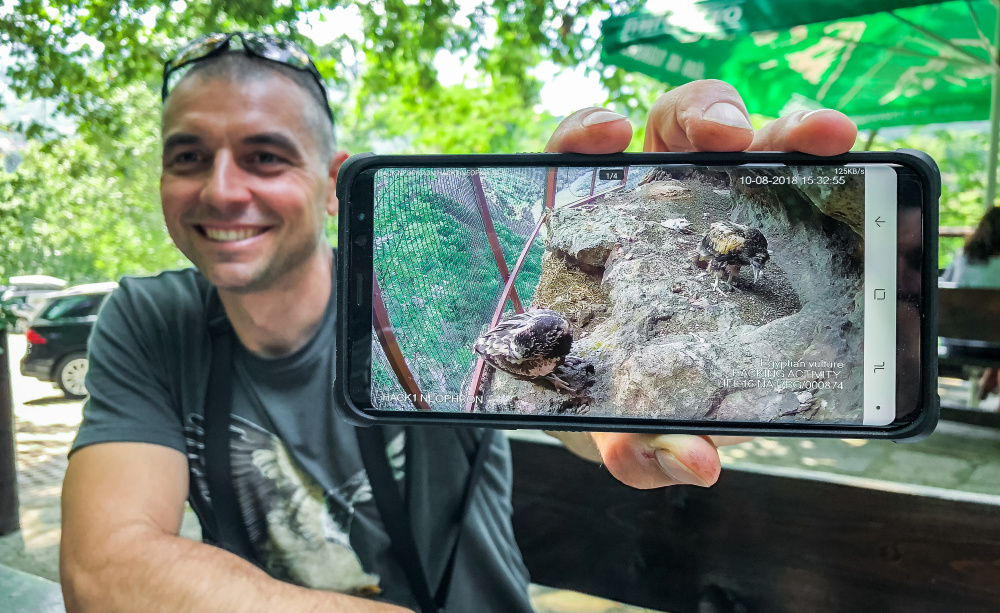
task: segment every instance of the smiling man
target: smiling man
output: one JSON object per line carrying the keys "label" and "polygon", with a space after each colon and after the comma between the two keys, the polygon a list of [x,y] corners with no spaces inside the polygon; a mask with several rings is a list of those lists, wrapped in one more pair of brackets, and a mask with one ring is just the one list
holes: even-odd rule
{"label": "smiling man", "polygon": [[[336,171],[348,154],[332,154],[332,126],[304,85],[290,83],[289,70],[276,63],[276,69],[246,55],[231,53],[196,66],[171,94],[163,114],[163,171],[161,179],[161,198],[167,229],[178,247],[218,291],[238,332],[242,325],[254,332],[241,339],[253,353],[281,355],[294,351],[310,337],[329,298],[333,252],[323,242],[325,219],[338,211],[335,190]],[[301,322],[307,334],[296,328]]]}
{"label": "smiling man", "polygon": [[[164,81],[162,207],[171,238],[196,267],[144,279],[125,279],[103,310],[90,343],[89,397],[64,483],[61,579],[69,611],[394,611],[417,608],[420,599],[392,550],[353,427],[341,420],[332,399],[335,253],[324,240],[324,220],[337,212],[336,176],[347,154],[335,150],[323,83],[305,53],[285,41],[259,35],[227,34],[199,38],[167,64]],[[664,95],[652,109],[647,130],[647,150],[795,149],[820,154],[843,153],[854,143],[854,124],[833,111],[782,119],[754,135],[738,94],[725,83],[701,81]],[[457,536],[455,517],[483,431],[470,429],[384,427],[390,478],[398,482],[432,593],[448,567],[448,553]],[[503,437],[493,437],[458,545],[446,611],[529,611],[527,576],[510,529],[510,450]],[[721,471],[716,446],[728,441],[710,437],[580,433],[559,435],[579,455],[603,461],[618,479],[635,487],[714,483]],[[633,135],[625,117],[592,107],[566,118],[551,139],[547,150],[604,153],[623,151]],[[225,450],[242,549],[227,541],[223,499],[212,487],[205,394],[221,387],[228,398]],[[178,536],[186,500],[201,520],[205,544]],[[219,378],[216,364],[231,339],[232,355]]]}

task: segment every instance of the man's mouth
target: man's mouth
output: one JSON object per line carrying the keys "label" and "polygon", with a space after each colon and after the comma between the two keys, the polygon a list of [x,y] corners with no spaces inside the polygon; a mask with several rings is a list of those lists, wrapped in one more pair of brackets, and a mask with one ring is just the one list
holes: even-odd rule
{"label": "man's mouth", "polygon": [[267,231],[268,227],[259,227],[232,229],[227,229],[211,228],[197,224],[195,227],[198,232],[213,242],[235,242],[245,240],[259,235]]}

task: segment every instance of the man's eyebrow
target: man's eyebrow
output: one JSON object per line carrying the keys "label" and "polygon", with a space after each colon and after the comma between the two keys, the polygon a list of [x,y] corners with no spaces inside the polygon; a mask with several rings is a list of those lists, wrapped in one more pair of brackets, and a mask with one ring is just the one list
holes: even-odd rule
{"label": "man's eyebrow", "polygon": [[165,152],[175,147],[180,146],[198,144],[202,142],[199,136],[192,134],[181,133],[179,134],[174,134],[165,139],[163,149]]}
{"label": "man's eyebrow", "polygon": [[285,150],[291,153],[299,154],[301,150],[294,141],[283,134],[275,132],[255,134],[243,139],[244,144],[257,145],[268,145],[277,147]]}

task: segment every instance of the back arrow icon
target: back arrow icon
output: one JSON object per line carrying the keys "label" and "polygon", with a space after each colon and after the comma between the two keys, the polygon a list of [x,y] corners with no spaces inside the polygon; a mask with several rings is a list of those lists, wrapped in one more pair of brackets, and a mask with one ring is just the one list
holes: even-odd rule
{"label": "back arrow icon", "polygon": [[886,221],[882,219],[880,215],[879,217],[876,218],[875,222],[878,227],[882,227],[880,226]]}

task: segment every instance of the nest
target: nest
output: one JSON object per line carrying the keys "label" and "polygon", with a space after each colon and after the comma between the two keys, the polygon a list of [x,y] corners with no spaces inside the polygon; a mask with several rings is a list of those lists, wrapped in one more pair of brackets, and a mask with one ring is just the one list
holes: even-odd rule
{"label": "nest", "polygon": [[540,279],[531,306],[552,309],[562,314],[573,323],[578,330],[588,330],[608,317],[611,305],[608,295],[601,285],[601,275],[587,273],[569,264],[562,256],[552,252],[547,252],[542,262]]}

